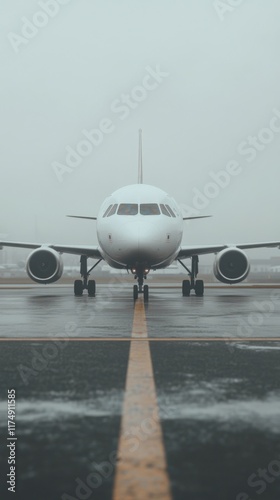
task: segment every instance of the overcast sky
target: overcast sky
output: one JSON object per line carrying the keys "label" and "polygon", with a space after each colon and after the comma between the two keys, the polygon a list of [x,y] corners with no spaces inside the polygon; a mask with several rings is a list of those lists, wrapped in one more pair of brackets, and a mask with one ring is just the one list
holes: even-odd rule
{"label": "overcast sky", "polygon": [[[228,0],[217,2],[210,0],[28,0],[1,0],[0,8],[1,24],[1,163],[0,231],[10,239],[53,243],[96,244],[95,223],[64,218],[66,214],[96,215],[103,199],[117,188],[137,181],[138,128],[143,128],[144,181],[168,191],[188,213],[213,214],[213,218],[186,224],[184,244],[197,244],[279,240],[280,187],[280,0]],[[93,129],[93,142],[82,142]],[[254,257],[262,256],[264,251],[254,250]],[[269,255],[277,255],[277,250],[270,250]],[[85,156],[77,155],[77,147]]]}

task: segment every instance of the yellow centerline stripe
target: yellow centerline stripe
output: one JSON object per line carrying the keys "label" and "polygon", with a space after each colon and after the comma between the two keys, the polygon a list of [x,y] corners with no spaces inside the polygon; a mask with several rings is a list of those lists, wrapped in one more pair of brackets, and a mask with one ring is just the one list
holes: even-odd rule
{"label": "yellow centerline stripe", "polygon": [[126,386],[118,450],[118,458],[114,485],[113,500],[143,500],[153,498],[164,500],[171,500],[171,493],[161,427],[157,402],[155,384],[148,337],[144,304],[139,298],[135,305],[132,335],[126,381]]}

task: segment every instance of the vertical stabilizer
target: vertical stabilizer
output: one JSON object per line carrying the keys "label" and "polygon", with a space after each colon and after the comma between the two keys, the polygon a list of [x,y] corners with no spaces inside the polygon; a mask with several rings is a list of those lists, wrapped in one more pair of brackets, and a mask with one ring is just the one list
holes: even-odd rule
{"label": "vertical stabilizer", "polygon": [[138,184],[143,184],[143,174],[142,155],[142,131],[143,130],[139,129],[139,144],[138,163]]}

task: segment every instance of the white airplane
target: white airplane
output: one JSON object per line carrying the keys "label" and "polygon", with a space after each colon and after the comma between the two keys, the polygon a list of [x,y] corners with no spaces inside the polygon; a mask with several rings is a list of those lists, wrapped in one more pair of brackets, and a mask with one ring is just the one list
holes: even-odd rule
{"label": "white airplane", "polygon": [[[81,279],[74,282],[74,294],[80,297],[86,289],[89,296],[95,296],[96,284],[94,280],[89,280],[90,273],[102,260],[106,261],[111,267],[130,271],[138,282],[133,288],[133,298],[137,300],[139,292],[144,294],[144,302],[148,300],[149,290],[144,281],[150,271],[165,268],[176,260],[186,269],[190,278],[182,281],[182,296],[189,296],[192,289],[198,297],[204,294],[204,282],[197,278],[199,255],[212,253],[216,254],[213,271],[216,278],[224,283],[235,284],[245,280],[250,270],[249,260],[243,250],[264,247],[280,247],[280,242],[269,242],[231,245],[223,244],[207,246],[182,246],[183,220],[203,218],[208,216],[190,217],[183,217],[180,208],[173,198],[157,187],[143,184],[142,151],[142,134],[140,129],[139,134],[139,150],[138,183],[120,188],[104,201],[96,217],[67,216],[97,221],[97,230],[98,246],[74,246],[54,244],[43,244],[0,241],[0,248],[6,246],[34,249],[27,259],[26,270],[30,278],[39,284],[49,284],[59,280],[63,272],[63,264],[61,253],[80,254],[80,269]],[[90,258],[99,260],[88,270],[87,260]],[[191,268],[186,267],[181,260],[191,258]]]}

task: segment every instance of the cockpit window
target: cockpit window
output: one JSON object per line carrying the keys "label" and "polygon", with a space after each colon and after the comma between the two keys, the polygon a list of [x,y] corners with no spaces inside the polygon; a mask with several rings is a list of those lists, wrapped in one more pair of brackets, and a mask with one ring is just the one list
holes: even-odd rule
{"label": "cockpit window", "polygon": [[170,213],[169,212],[165,206],[164,204],[160,204],[160,206],[162,214],[167,215],[165,216],[171,217]]}
{"label": "cockpit window", "polygon": [[138,205],[136,204],[120,204],[118,210],[117,214],[120,215],[134,215],[138,214]]}
{"label": "cockpit window", "polygon": [[153,203],[148,203],[150,204],[141,204],[140,207],[140,214],[143,215],[160,215],[160,212],[159,207],[157,204]]}
{"label": "cockpit window", "polygon": [[106,217],[111,209],[113,205],[111,204],[106,210],[104,214],[103,213],[103,217]]}
{"label": "cockpit window", "polygon": [[169,212],[170,212],[171,216],[175,218],[176,217],[173,211],[169,205],[165,205]]}
{"label": "cockpit window", "polygon": [[107,215],[107,217],[109,217],[115,214],[117,210],[117,206],[119,205],[115,204],[111,207],[111,208]]}

